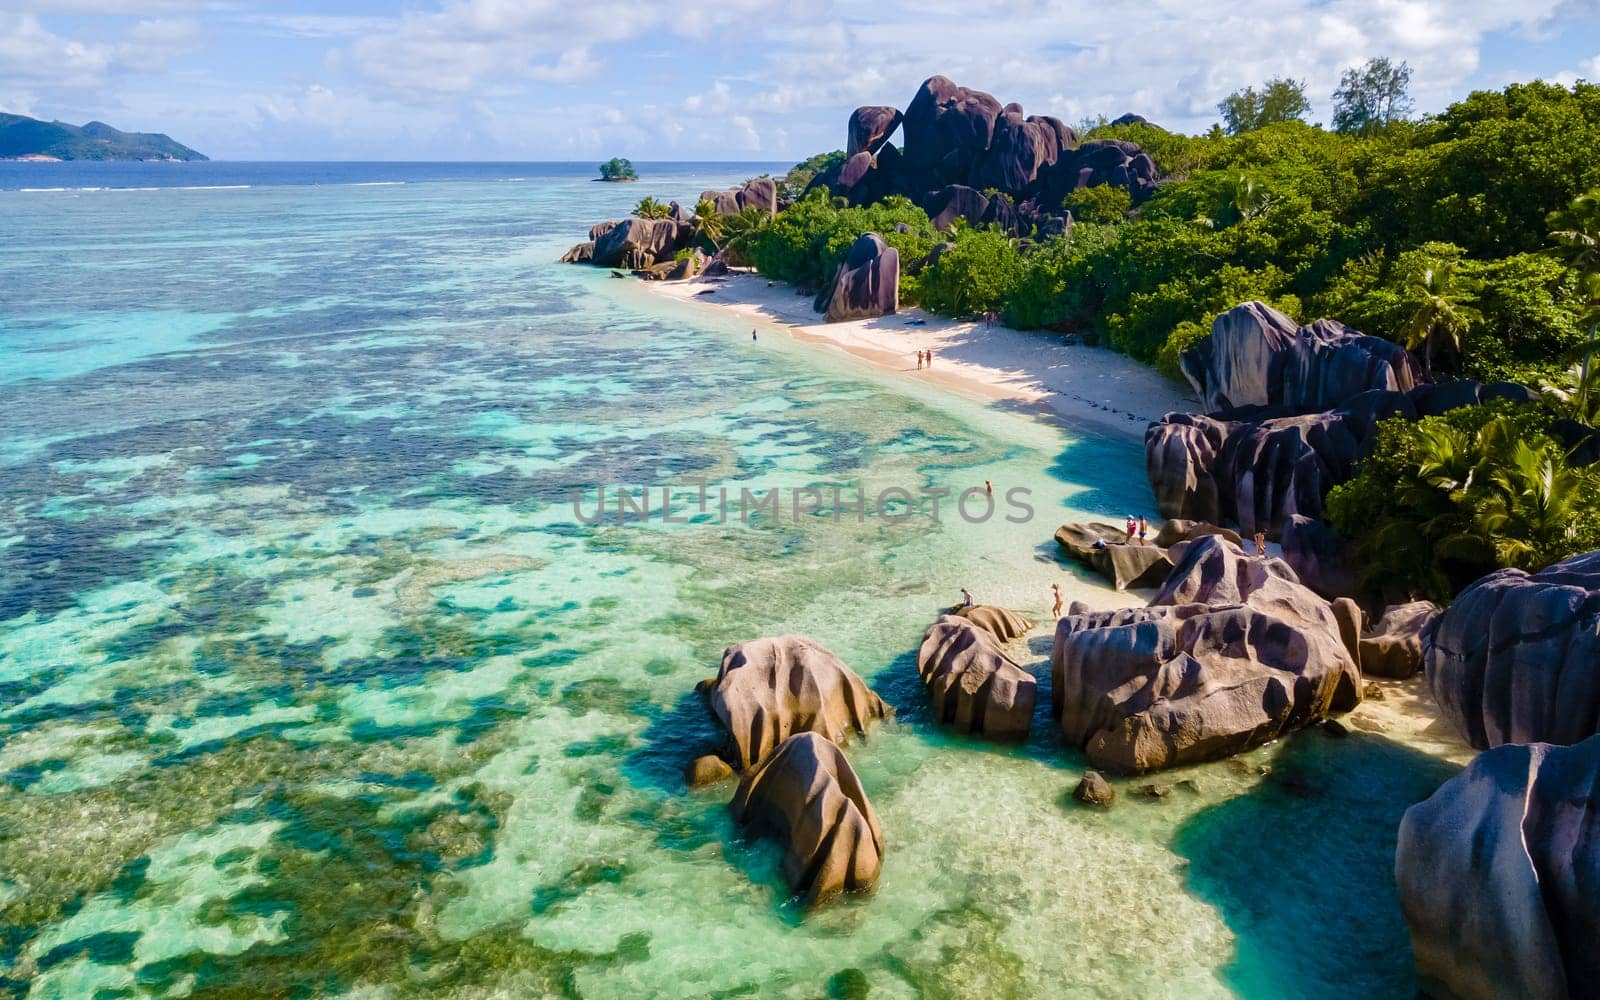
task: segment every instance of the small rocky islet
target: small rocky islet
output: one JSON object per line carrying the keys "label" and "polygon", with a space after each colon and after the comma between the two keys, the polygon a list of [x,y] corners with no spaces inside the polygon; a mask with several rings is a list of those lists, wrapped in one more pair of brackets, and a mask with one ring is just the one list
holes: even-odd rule
{"label": "small rocky islet", "polygon": [[[1145,435],[1147,476],[1165,524],[1148,545],[1112,525],[1064,524],[1055,535],[1061,551],[1120,589],[1156,588],[1147,606],[1102,612],[1075,605],[1057,623],[1051,650],[1051,714],[1063,738],[1092,764],[1071,797],[1086,806],[1110,807],[1116,792],[1100,771],[1135,775],[1234,755],[1311,726],[1346,735],[1336,717],[1383,690],[1366,679],[1421,675],[1444,720],[1481,756],[1407,813],[1400,829],[1395,872],[1424,993],[1458,998],[1600,996],[1600,839],[1593,821],[1600,805],[1600,553],[1582,554],[1535,573],[1503,569],[1467,586],[1447,609],[1363,586],[1341,537],[1322,520],[1329,491],[1352,478],[1385,419],[1415,420],[1497,400],[1536,405],[1536,391],[1515,382],[1428,381],[1405,348],[1326,318],[1303,326],[1261,301],[1226,309],[1178,361],[1201,406],[1151,423]],[[792,635],[731,648],[706,696],[731,745],[690,765],[692,784],[743,773],[732,806],[739,822],[782,841],[789,887],[812,905],[873,887],[884,859],[884,835],[839,742],[889,713],[853,672],[811,641]],[[1133,142],[1080,141],[1070,126],[934,76],[903,110],[887,105],[859,107],[848,119],[846,158],[810,182],[855,206],[904,195],[944,231],[960,220],[1018,236],[1069,231],[1068,194],[1088,186],[1116,185],[1137,205],[1160,183],[1153,160]],[[955,610],[929,625],[915,658],[938,724],[968,735],[1005,742],[1027,736],[1039,683],[1005,648],[1033,625],[1004,609]],[[563,258],[670,280],[726,271],[724,261],[695,252],[691,212],[674,203],[667,218],[602,222]],[[900,272],[929,262],[903,260],[877,233],[861,233],[814,304],[829,322],[895,313]],[[722,214],[787,207],[769,177],[701,197]],[[1577,464],[1600,459],[1600,431],[1560,419],[1551,430]],[[1281,558],[1247,552],[1248,536],[1278,544]]]}

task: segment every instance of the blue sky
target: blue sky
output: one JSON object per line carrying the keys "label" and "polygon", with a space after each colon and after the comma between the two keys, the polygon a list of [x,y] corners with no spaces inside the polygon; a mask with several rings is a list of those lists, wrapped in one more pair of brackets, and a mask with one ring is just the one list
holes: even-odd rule
{"label": "blue sky", "polygon": [[790,160],[843,145],[845,118],[857,104],[906,105],[921,80],[936,73],[1068,120],[1135,111],[1170,127],[1199,131],[1215,120],[1215,103],[1232,89],[1282,74],[1305,80],[1319,118],[1342,69],[1377,54],[1410,62],[1418,111],[1435,111],[1472,89],[1535,78],[1600,80],[1600,0],[1253,0],[1147,0],[1134,4],[1072,0],[720,0],[683,4],[613,0],[327,0],[0,0],[0,110],[78,122],[99,118],[126,129],[163,131],[219,159],[590,159],[620,154],[637,159]]}

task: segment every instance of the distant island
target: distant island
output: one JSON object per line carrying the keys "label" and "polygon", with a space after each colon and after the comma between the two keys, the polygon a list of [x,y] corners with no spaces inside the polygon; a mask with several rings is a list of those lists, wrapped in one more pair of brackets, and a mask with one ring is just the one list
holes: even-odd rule
{"label": "distant island", "polygon": [[90,160],[175,161],[206,161],[208,157],[175,141],[165,134],[124,132],[102,122],[94,121],[78,126],[60,122],[47,122],[19,115],[0,113],[0,159],[32,161]]}
{"label": "distant island", "polygon": [[630,182],[639,179],[634,167],[628,159],[615,157],[610,160],[599,165],[600,180],[606,182]]}

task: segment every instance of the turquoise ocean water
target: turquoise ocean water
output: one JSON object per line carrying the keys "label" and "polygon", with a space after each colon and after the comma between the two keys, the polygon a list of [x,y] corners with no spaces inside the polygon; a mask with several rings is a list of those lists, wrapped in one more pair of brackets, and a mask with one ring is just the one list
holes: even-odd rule
{"label": "turquoise ocean water", "polygon": [[[1409,949],[1391,885],[1394,824],[1452,768],[1382,736],[1302,734],[1249,756],[1270,774],[1215,764],[1160,803],[1124,797],[1110,813],[1083,812],[1069,801],[1083,763],[1048,727],[1048,638],[1033,640],[1031,666],[1046,679],[1032,741],[1002,749],[949,736],[929,724],[913,661],[922,630],[961,587],[1044,618],[1050,582],[1077,578],[1056,560],[1050,533],[1062,520],[1149,508],[1140,448],[929,388],[699,310],[553,260],[595,220],[618,215],[643,193],[681,198],[761,172],[761,165],[654,165],[638,186],[590,183],[592,165],[73,165],[0,165],[0,918],[0,992],[29,997],[226,996],[1336,997],[1413,995]],[[686,791],[681,766],[715,738],[694,690],[731,640],[806,631],[837,652],[898,709],[897,719],[848,749],[886,829],[886,864],[877,894],[804,916],[786,899],[771,848],[739,838],[723,808],[732,788]],[[1037,516],[1026,524],[813,516],[728,524],[686,508],[689,523],[579,523],[569,500],[574,487],[697,481],[742,488],[1027,487]]]}

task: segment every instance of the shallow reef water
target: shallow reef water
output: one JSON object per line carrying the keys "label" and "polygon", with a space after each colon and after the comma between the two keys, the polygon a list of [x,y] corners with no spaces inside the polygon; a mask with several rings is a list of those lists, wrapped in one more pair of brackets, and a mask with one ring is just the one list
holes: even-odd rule
{"label": "shallow reef water", "polygon": [[[1248,755],[1249,767],[1207,766],[1160,780],[1194,779],[1160,802],[1128,794],[1108,813],[1075,808],[1069,793],[1085,765],[1048,726],[1048,639],[1033,638],[1026,662],[1044,681],[1032,739],[1001,748],[946,734],[930,724],[911,656],[924,628],[962,588],[1044,619],[1052,581],[1099,605],[1126,601],[1056,560],[1050,534],[1064,519],[1119,516],[1149,504],[1140,447],[943,393],[776,336],[751,343],[745,325],[654,300],[601,272],[552,263],[594,220],[620,214],[642,193],[683,197],[760,171],[726,166],[662,169],[648,190],[539,169],[380,186],[298,183],[289,171],[246,189],[0,192],[10,245],[0,259],[0,968],[0,992],[21,996],[1110,997],[1412,996],[1415,988],[1390,870],[1398,815],[1455,767],[1384,735],[1303,733]],[[732,789],[686,790],[681,768],[716,738],[694,689],[730,641],[793,630],[816,636],[896,705],[897,718],[847,747],[886,831],[886,864],[877,894],[805,915],[787,898],[771,847],[739,836],[723,807]],[[789,491],[810,486],[963,490],[984,481],[1028,491],[1031,519],[966,520],[788,508]],[[634,513],[587,525],[598,491],[676,485],[673,524]],[[697,504],[700,480],[733,492],[783,490],[785,508],[744,521]]]}

